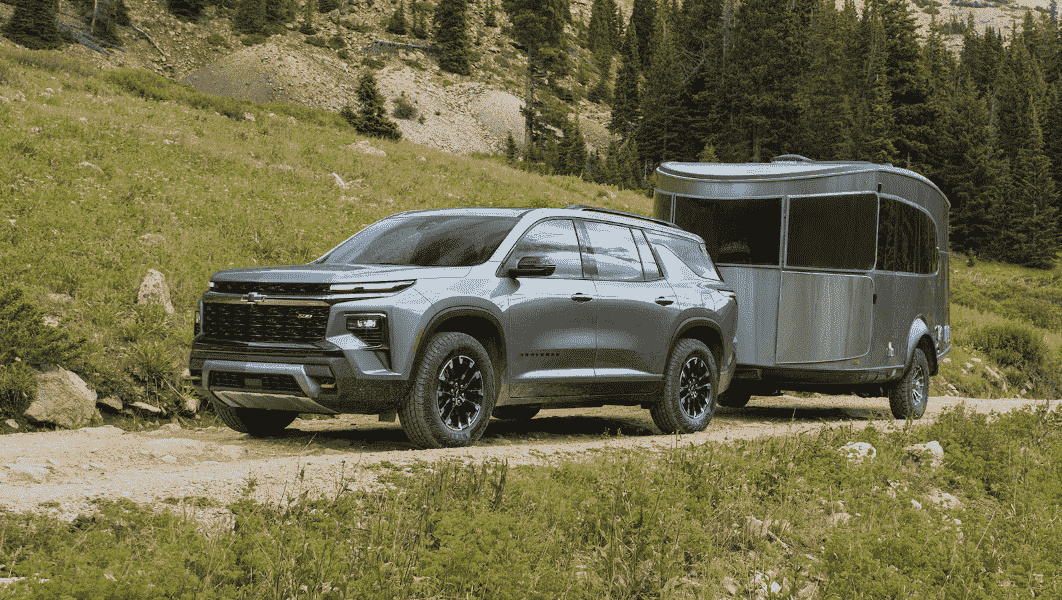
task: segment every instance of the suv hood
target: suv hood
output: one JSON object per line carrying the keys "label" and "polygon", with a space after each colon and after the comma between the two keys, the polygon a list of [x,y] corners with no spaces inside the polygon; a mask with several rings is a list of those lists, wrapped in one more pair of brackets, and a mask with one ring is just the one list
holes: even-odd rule
{"label": "suv hood", "polygon": [[466,276],[472,268],[468,267],[419,267],[403,265],[309,265],[300,265],[273,267],[239,268],[218,271],[211,276],[211,281],[240,282],[286,283],[314,283],[329,284],[366,281],[397,280],[428,278],[458,278]]}

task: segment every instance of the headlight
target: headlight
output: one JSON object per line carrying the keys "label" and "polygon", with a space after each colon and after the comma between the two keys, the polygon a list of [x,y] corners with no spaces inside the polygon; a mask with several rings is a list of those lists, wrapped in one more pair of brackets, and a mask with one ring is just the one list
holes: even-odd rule
{"label": "headlight", "polygon": [[330,291],[347,291],[357,293],[391,293],[400,291],[412,286],[416,280],[405,280],[401,281],[377,282],[331,284]]}

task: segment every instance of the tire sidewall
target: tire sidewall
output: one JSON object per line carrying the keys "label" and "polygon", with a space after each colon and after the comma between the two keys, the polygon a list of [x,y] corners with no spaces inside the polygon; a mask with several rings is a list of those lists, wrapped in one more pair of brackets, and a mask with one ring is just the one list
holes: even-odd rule
{"label": "tire sidewall", "polygon": [[[664,394],[659,404],[654,407],[654,418],[661,429],[672,429],[666,433],[692,433],[704,430],[711,421],[718,406],[718,368],[715,362],[715,357],[703,342],[687,338],[680,341],[673,350],[665,376]],[[681,407],[681,376],[684,365],[695,356],[699,357],[708,365],[711,393],[707,409],[699,418],[691,418]]]}
{"label": "tire sidewall", "polygon": [[[413,385],[401,411],[402,423],[413,444],[423,448],[459,447],[472,444],[481,437],[487,426],[496,398],[496,390],[491,359],[488,353],[476,339],[468,335],[454,332],[449,332],[436,335],[429,343],[414,372],[415,376]],[[438,377],[443,367],[453,358],[462,355],[472,358],[480,374],[483,391],[482,405],[474,423],[463,431],[453,431],[442,422],[437,401]]]}
{"label": "tire sidewall", "polygon": [[[915,348],[912,357],[911,363],[900,382],[890,395],[890,402],[892,411],[895,418],[906,419],[904,418],[921,419],[928,405],[929,383],[929,371],[928,360],[921,348]],[[922,386],[922,401],[920,405],[915,405],[913,397],[917,387],[915,375],[920,369],[924,382]]]}

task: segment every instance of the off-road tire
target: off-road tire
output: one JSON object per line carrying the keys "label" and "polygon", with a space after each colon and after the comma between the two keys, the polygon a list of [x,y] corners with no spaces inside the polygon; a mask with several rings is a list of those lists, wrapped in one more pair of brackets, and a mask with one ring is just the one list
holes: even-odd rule
{"label": "off-road tire", "polygon": [[538,414],[541,410],[539,406],[525,405],[514,405],[508,406],[495,407],[491,415],[497,419],[509,421],[524,421],[529,420]]}
{"label": "off-road tire", "polygon": [[279,434],[294,421],[298,414],[297,412],[261,409],[239,408],[231,407],[212,397],[211,402],[215,412],[222,421],[230,428],[238,432],[245,433],[255,437],[271,437]]}
{"label": "off-road tire", "polygon": [[711,421],[717,404],[718,372],[714,357],[706,345],[698,340],[684,338],[673,348],[665,373],[665,385],[662,399],[650,408],[653,421],[663,433],[694,433],[704,430]]}
{"label": "off-road tire", "polygon": [[718,394],[717,402],[721,406],[731,408],[742,408],[746,406],[750,400],[752,395],[752,389],[746,386],[738,385],[732,383],[725,393]]}
{"label": "off-road tire", "polygon": [[899,382],[889,390],[889,397],[891,412],[896,419],[921,419],[927,407],[929,395],[929,363],[922,349],[915,348],[910,365]]}
{"label": "off-road tire", "polygon": [[409,393],[403,401],[399,411],[400,422],[411,442],[419,449],[468,446],[477,441],[486,429],[496,398],[496,391],[491,358],[482,345],[473,337],[459,332],[444,332],[435,336],[428,342],[413,371],[413,382]]}

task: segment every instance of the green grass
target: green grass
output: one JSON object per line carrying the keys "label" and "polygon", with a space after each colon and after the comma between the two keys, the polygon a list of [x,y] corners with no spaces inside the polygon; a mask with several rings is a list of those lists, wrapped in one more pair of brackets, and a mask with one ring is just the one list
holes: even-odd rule
{"label": "green grass", "polygon": [[[341,492],[324,499],[309,499],[296,488],[290,501],[269,507],[243,499],[231,505],[233,529],[201,526],[185,507],[216,508],[206,499],[171,500],[161,513],[126,501],[96,501],[100,513],[66,524],[45,516],[0,515],[0,576],[27,577],[4,591],[14,598],[540,598],[1002,598],[1057,597],[1062,593],[1062,523],[1057,516],[1062,494],[1062,416],[1043,407],[990,419],[958,409],[946,413],[934,425],[889,430],[836,428],[808,435],[654,450],[608,450],[542,467],[513,467],[498,461],[419,463],[388,480],[385,490]],[[943,466],[936,468],[909,460],[906,445],[938,440],[946,452]],[[873,444],[877,457],[855,463],[837,450],[850,440]],[[939,503],[944,493],[953,495],[958,504]]]}
{"label": "green grass", "polygon": [[[366,156],[347,148],[361,138],[335,113],[283,104],[261,104],[209,96],[150,72],[125,69],[103,72],[56,53],[0,50],[0,94],[12,99],[21,91],[27,100],[0,104],[0,153],[6,158],[0,180],[0,281],[14,283],[47,315],[58,317],[66,331],[85,340],[84,362],[76,370],[101,396],[114,395],[128,402],[145,398],[171,408],[179,405],[180,374],[187,363],[194,311],[211,273],[230,267],[305,263],[370,223],[401,210],[454,206],[559,206],[598,203],[599,186],[569,178],[533,176],[494,162],[452,155],[404,142],[371,141],[388,156]],[[150,267],[165,274],[176,312],[172,315],[133,304],[140,283]],[[644,213],[650,212],[649,199],[622,191],[613,202]],[[333,172],[352,185],[336,188]],[[66,294],[71,301],[50,300],[49,294]]]}

